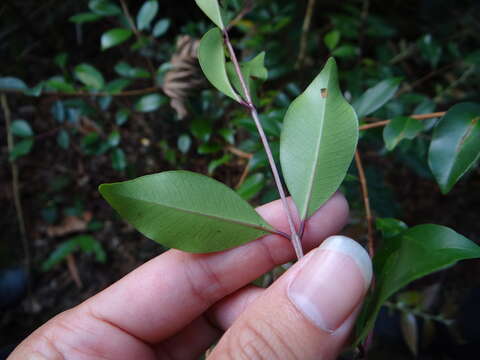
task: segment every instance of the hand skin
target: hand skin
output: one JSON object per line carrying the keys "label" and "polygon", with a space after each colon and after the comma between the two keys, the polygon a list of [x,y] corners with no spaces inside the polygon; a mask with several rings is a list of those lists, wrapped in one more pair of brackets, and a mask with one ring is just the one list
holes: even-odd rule
{"label": "hand skin", "polygon": [[[268,235],[249,243],[223,252],[207,254],[192,254],[174,250],[168,251],[146,263],[106,289],[77,306],[56,316],[35,331],[16,348],[7,360],[114,359],[166,359],[170,360],[196,359],[214,343],[219,341],[208,359],[335,359],[347,340],[368,284],[364,287],[361,273],[352,258],[327,250],[315,250],[298,262],[266,290],[249,285],[255,279],[279,265],[295,259],[294,251],[289,241],[277,235]],[[318,247],[325,238],[338,232],[345,225],[348,215],[348,206],[343,196],[337,193],[306,222],[303,246],[306,252]],[[300,305],[304,289],[323,289],[321,298],[331,310],[323,320],[318,319],[311,307]],[[279,200],[256,209],[268,222],[280,230],[288,232],[287,222]],[[313,259],[330,254],[343,258],[344,262],[312,277],[310,268],[323,268]],[[349,288],[348,306],[336,300],[337,292],[345,288]],[[310,286],[307,282],[319,277],[324,283]],[[353,284],[346,286],[343,280]]]}

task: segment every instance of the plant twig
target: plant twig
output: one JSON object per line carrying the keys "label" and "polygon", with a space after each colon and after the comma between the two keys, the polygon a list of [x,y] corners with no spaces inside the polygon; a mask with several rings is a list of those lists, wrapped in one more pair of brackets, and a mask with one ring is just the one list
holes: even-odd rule
{"label": "plant twig", "polygon": [[[19,229],[22,241],[25,258],[25,267],[27,271],[27,274],[30,274],[31,266],[31,262],[30,249],[26,231],[26,229],[21,202],[21,196],[19,186],[19,174],[17,164],[13,160],[10,162],[12,174],[12,186],[13,190],[14,204],[16,211]],[[3,110],[5,120],[7,136],[7,145],[10,154],[14,146],[14,142],[11,130],[11,114],[6,95],[1,93],[1,103]]]}
{"label": "plant twig", "polygon": [[254,4],[253,0],[246,0],[243,8],[237,15],[234,19],[230,21],[226,29],[228,31],[235,25],[242,20],[244,16],[248,14],[253,8]]}
{"label": "plant twig", "polygon": [[302,65],[306,56],[307,46],[308,35],[311,23],[311,20],[316,0],[308,0],[307,8],[306,11],[303,23],[300,44],[299,54],[295,65],[295,69],[299,69]]}
{"label": "plant twig", "polygon": [[259,118],[257,110],[251,98],[250,93],[242,74],[239,63],[228,35],[228,31],[223,30],[224,39],[237,75],[239,79],[244,95],[246,101],[245,106],[248,108],[257,128],[269,162],[276,186],[278,190],[283,206],[285,210],[291,234],[292,243],[297,257],[299,260],[303,255],[303,251],[300,239],[295,228],[293,217],[292,213],[287,200],[273,156],[269,143]]}
{"label": "plant twig", "polygon": [[74,254],[68,254],[66,258],[68,269],[77,287],[80,289],[83,287],[83,284],[80,277],[76,263],[75,259]]}
{"label": "plant twig", "polygon": [[[435,113],[409,115],[408,117],[418,120],[423,120],[440,117],[444,116],[447,112],[433,112]],[[359,130],[367,130],[373,128],[382,127],[387,125],[391,120],[381,120],[383,121],[379,121],[369,124],[363,125],[359,127]]]}
{"label": "plant twig", "polygon": [[375,247],[373,229],[373,219],[371,211],[369,198],[368,191],[368,187],[362,162],[358,149],[355,153],[355,161],[358,172],[362,195],[366,216],[367,228],[368,250],[370,257],[373,258],[375,251]]}
{"label": "plant twig", "polygon": [[[83,91],[71,92],[67,92],[43,91],[42,95],[56,96],[61,97],[83,96],[100,97],[112,96],[113,97],[122,97],[142,95],[157,92],[161,90],[161,88],[155,86],[141,89],[129,90],[117,93],[99,92],[95,92],[97,93]],[[0,93],[24,94],[23,90],[14,89],[8,88],[0,88]]]}

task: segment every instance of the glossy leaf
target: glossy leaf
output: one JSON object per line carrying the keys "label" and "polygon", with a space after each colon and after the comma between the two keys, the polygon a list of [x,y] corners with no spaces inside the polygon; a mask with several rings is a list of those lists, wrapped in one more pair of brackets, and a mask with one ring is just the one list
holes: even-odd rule
{"label": "glossy leaf", "polygon": [[170,19],[164,18],[166,19],[160,19],[155,25],[152,31],[153,36],[155,37],[159,37],[165,34],[170,26]]}
{"label": "glossy leaf", "polygon": [[131,84],[131,80],[122,78],[114,80],[113,80],[106,84],[104,90],[106,92],[112,94],[117,94],[119,93]]}
{"label": "glossy leaf", "polygon": [[20,79],[13,77],[0,77],[0,89],[4,89],[23,90],[27,90],[28,86]]}
{"label": "glossy leaf", "polygon": [[123,28],[115,28],[108,31],[102,34],[101,39],[101,47],[103,51],[109,48],[113,47],[122,43],[129,39],[133,34],[131,30]]}
{"label": "glossy leaf", "polygon": [[461,260],[480,257],[480,247],[473,242],[449,228],[443,226],[430,224],[416,226],[405,231],[393,238],[386,239],[383,246],[374,257],[374,271],[376,275],[375,288],[373,294],[368,297],[357,323],[357,343],[363,340],[373,327],[380,308],[387,299],[399,290],[411,282],[426,275],[446,268]]}
{"label": "glossy leaf", "polygon": [[419,121],[410,117],[398,116],[391,120],[383,130],[383,137],[386,147],[389,151],[393,150],[403,139],[413,139],[419,133],[423,130],[423,124]]}
{"label": "glossy leaf", "polygon": [[224,28],[222,14],[220,6],[218,2],[218,0],[195,0],[196,3],[201,9],[210,19],[213,23],[221,29],[223,30]]}
{"label": "glossy leaf", "polygon": [[16,120],[15,120],[11,123],[11,127],[10,129],[12,134],[21,137],[29,137],[33,135],[33,131],[27,121],[20,119]]}
{"label": "glossy leaf", "polygon": [[353,102],[353,106],[357,114],[358,118],[362,118],[374,112],[380,108],[386,103],[394,96],[398,89],[401,79],[399,78],[392,78],[381,81],[373,87],[368,89],[360,98]]}
{"label": "glossy leaf", "polygon": [[146,69],[138,67],[133,67],[127,63],[125,62],[120,62],[115,65],[114,70],[120,75],[129,78],[149,78],[151,75]]}
{"label": "glossy leaf", "polygon": [[288,188],[297,206],[301,219],[309,217],[337,190],[345,176],[354,154],[358,137],[358,121],[354,110],[343,97],[338,84],[337,68],[335,60],[330,58],[320,73],[303,93],[292,102],[285,116],[280,145],[280,159],[284,177]]}
{"label": "glossy leaf", "polygon": [[225,250],[255,239],[272,231],[271,226],[266,223],[247,202],[242,199],[232,190],[223,184],[206,176],[186,171],[169,171],[152,175],[145,176],[126,182],[101,185],[99,190],[103,196],[119,213],[126,220],[146,236],[166,246],[197,253],[202,253]]}
{"label": "glossy leaf", "polygon": [[158,11],[159,6],[157,0],[147,0],[142,6],[139,11],[137,17],[137,27],[139,31],[149,28],[151,22],[156,15]]}
{"label": "glossy leaf", "polygon": [[437,124],[434,130],[428,157],[429,165],[440,187],[441,191],[445,194],[449,192],[455,184],[472,166],[480,158],[480,105],[473,103],[461,103],[452,107]]}
{"label": "glossy leaf", "polygon": [[89,7],[91,11],[99,15],[106,16],[113,16],[118,15],[122,13],[121,9],[114,2],[107,0],[90,0],[89,3]]}
{"label": "glossy leaf", "polygon": [[220,91],[226,95],[237,101],[241,101],[239,95],[234,91],[227,75],[225,58],[222,35],[220,30],[216,28],[213,28],[206,33],[202,38],[199,46],[198,53],[199,62],[203,72],[212,85],[216,87]]}
{"label": "glossy leaf", "polygon": [[163,105],[167,103],[167,99],[163,96],[158,94],[150,94],[142,97],[137,101],[135,105],[135,109],[136,111],[145,112],[151,112],[156,110],[162,106]]}
{"label": "glossy leaf", "polygon": [[87,86],[98,90],[104,87],[104,79],[102,75],[96,68],[89,64],[83,63],[84,64],[77,65],[74,70],[74,73],[77,79]]}
{"label": "glossy leaf", "polygon": [[62,76],[53,76],[46,81],[46,87],[60,92],[71,93],[75,92],[75,87],[71,84]]}
{"label": "glossy leaf", "polygon": [[82,13],[79,13],[70,17],[69,20],[70,21],[74,23],[81,24],[81,23],[92,22],[96,21],[102,18],[102,15],[97,14],[92,12],[86,12]]}

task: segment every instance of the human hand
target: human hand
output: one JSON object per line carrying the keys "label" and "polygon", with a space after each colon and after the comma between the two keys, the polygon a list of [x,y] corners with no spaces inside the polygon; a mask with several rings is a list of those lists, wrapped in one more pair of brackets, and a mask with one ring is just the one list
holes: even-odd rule
{"label": "human hand", "polygon": [[[364,249],[354,241],[340,236],[330,238],[320,247],[300,260],[266,290],[248,284],[267,271],[294,258],[293,248],[287,239],[275,235],[268,236],[227,251],[208,254],[193,254],[171,250],[149,261],[108,288],[79,305],[56,316],[34,332],[15,349],[8,360],[107,359],[195,359],[220,338],[209,359],[335,359],[347,339],[371,279],[371,262]],[[336,233],[344,226],[348,215],[348,205],[341,194],[336,194],[306,222],[303,246],[307,251],[319,245],[326,237]],[[279,200],[256,209],[275,228],[288,232],[287,222]]]}

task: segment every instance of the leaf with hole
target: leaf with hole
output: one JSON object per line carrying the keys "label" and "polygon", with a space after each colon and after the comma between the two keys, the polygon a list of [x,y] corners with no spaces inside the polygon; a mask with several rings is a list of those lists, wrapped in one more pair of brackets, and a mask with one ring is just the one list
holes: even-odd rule
{"label": "leaf with hole", "polygon": [[351,106],[343,97],[339,87],[338,80],[337,67],[334,59],[330,58],[321,72],[301,95],[294,100],[286,113],[280,141],[280,161],[287,186],[299,211],[301,219],[305,219],[312,215],[338,188],[345,176],[354,154],[358,137],[358,122],[355,112]]}
{"label": "leaf with hole", "polygon": [[158,11],[159,6],[157,0],[147,0],[142,6],[139,11],[137,15],[137,28],[141,31],[150,27],[150,24],[153,19],[156,15]]}
{"label": "leaf with hole", "polygon": [[190,252],[201,253],[219,251],[238,246],[273,231],[272,227],[261,218],[253,208],[232,190],[223,184],[206,176],[186,171],[170,171],[144,176],[130,181],[101,185],[99,189],[102,195],[118,213],[144,235],[166,246]]}
{"label": "leaf with hole", "polygon": [[101,39],[101,45],[102,51],[120,44],[128,40],[133,34],[131,30],[123,28],[114,28],[102,34]]}
{"label": "leaf with hole", "polygon": [[398,89],[399,85],[401,81],[401,78],[391,78],[382,81],[374,86],[368,89],[360,98],[353,102],[353,106],[357,114],[358,118],[362,118],[374,112],[380,108],[386,103],[393,98]]}
{"label": "leaf with hole", "polygon": [[357,322],[357,344],[362,341],[372,329],[381,306],[392,295],[411,282],[429,274],[446,268],[461,260],[480,257],[480,247],[473,242],[449,228],[443,226],[431,224],[419,225],[402,232],[396,237],[387,239],[374,258],[374,271],[376,275],[375,288],[372,294],[368,296]]}
{"label": "leaf with hole", "polygon": [[195,0],[197,5],[210,19],[213,23],[221,29],[224,30],[224,24],[223,19],[222,10],[217,0]]}
{"label": "leaf with hole", "polygon": [[383,130],[383,137],[386,147],[389,151],[393,150],[403,139],[412,139],[416,137],[423,129],[423,124],[419,121],[415,119],[408,117],[403,116],[399,116],[392,119]]}
{"label": "leaf with hole", "polygon": [[445,194],[449,192],[455,184],[473,165],[480,158],[480,104],[472,103],[461,103],[452,107],[440,120],[435,127],[429,150],[428,159],[429,165],[440,187],[441,191]]}
{"label": "leaf with hole", "polygon": [[233,89],[227,74],[225,56],[221,31],[217,28],[213,28],[204,35],[201,40],[198,51],[198,59],[203,72],[212,85],[216,87],[220,91],[226,95],[237,101],[240,101],[240,97]]}

